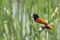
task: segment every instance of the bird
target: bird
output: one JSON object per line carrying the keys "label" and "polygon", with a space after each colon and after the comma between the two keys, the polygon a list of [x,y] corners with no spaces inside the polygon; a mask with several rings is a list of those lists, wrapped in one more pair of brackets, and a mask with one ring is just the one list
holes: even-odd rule
{"label": "bird", "polygon": [[54,28],[46,22],[43,18],[39,17],[39,15],[35,13],[33,13],[33,17],[34,21],[40,24],[44,24],[45,27],[41,27],[44,29],[46,28],[47,29],[54,30]]}

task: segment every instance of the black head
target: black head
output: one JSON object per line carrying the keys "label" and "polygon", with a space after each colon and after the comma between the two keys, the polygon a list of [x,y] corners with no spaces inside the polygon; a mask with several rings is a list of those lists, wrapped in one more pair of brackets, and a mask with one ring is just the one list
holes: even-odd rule
{"label": "black head", "polygon": [[38,18],[40,17],[36,14],[33,14],[34,21],[36,21],[37,17]]}

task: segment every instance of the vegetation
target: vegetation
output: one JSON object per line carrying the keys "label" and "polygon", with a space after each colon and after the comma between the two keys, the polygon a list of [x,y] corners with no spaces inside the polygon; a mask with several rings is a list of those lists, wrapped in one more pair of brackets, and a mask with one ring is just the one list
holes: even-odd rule
{"label": "vegetation", "polygon": [[[0,40],[60,40],[60,0],[0,0]],[[50,24],[54,29],[54,31],[48,30],[42,30],[38,31],[39,27],[39,24],[33,21],[33,17],[32,16],[33,13],[36,13]]]}

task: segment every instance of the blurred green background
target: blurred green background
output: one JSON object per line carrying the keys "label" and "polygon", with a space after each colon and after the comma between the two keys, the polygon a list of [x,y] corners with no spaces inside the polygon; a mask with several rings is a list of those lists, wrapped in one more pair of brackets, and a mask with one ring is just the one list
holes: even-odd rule
{"label": "blurred green background", "polygon": [[[0,40],[60,40],[60,0],[0,0]],[[40,32],[36,32],[38,31],[39,24],[33,21],[33,19],[32,14],[35,13],[36,13],[50,24],[54,29],[54,31],[48,30],[44,30]]]}

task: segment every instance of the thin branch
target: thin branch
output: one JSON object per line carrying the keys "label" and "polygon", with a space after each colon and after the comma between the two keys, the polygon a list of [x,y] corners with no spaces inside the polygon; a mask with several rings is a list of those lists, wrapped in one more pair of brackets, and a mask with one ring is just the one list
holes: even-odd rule
{"label": "thin branch", "polygon": [[37,31],[28,38],[28,40],[32,38],[38,33],[39,33],[44,29],[40,30]]}

